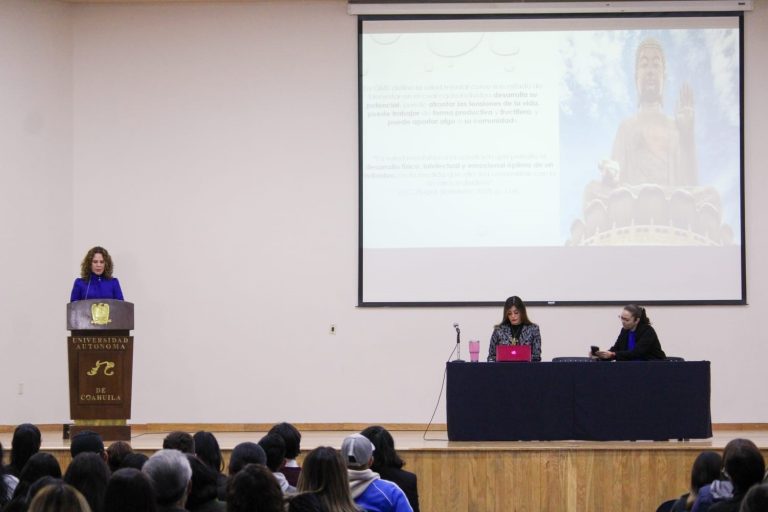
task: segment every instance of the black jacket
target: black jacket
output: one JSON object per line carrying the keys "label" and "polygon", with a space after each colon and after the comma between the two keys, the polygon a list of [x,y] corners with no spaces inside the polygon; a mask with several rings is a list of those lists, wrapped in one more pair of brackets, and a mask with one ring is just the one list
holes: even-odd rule
{"label": "black jacket", "polygon": [[636,342],[633,350],[628,350],[629,334],[630,331],[622,329],[614,345],[608,350],[615,353],[617,361],[638,360],[663,360],[667,357],[662,349],[656,333],[652,326],[648,325],[638,325],[636,329]]}
{"label": "black jacket", "polygon": [[415,474],[404,470],[391,467],[386,468],[379,468],[378,472],[382,479],[394,482],[403,490],[414,512],[419,512],[419,505],[417,485],[417,478]]}

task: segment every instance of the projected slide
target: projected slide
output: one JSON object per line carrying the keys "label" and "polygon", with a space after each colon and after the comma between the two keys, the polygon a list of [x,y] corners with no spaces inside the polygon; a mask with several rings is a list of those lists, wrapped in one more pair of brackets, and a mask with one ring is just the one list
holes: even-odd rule
{"label": "projected slide", "polygon": [[363,20],[361,40],[361,303],[452,303],[497,302],[514,293],[532,302],[695,302],[742,301],[740,43],[739,16],[689,17],[414,20]]}

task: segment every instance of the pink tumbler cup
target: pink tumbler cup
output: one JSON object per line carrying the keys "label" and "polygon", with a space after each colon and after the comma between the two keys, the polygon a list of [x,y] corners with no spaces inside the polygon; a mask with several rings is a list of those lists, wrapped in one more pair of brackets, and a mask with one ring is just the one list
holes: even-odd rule
{"label": "pink tumbler cup", "polygon": [[479,340],[470,340],[469,342],[470,362],[478,362],[479,360],[480,343]]}

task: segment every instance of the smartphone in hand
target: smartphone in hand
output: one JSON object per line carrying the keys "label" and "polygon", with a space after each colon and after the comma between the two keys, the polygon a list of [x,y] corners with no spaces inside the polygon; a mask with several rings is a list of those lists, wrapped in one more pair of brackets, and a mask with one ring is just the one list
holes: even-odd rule
{"label": "smartphone in hand", "polygon": [[590,347],[591,351],[591,354],[594,355],[599,351],[599,347],[597,346],[592,346]]}

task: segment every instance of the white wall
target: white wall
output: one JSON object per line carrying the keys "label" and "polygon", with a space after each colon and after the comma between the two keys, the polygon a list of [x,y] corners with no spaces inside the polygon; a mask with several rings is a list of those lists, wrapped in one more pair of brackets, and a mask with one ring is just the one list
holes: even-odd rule
{"label": "white wall", "polygon": [[[454,343],[453,321],[461,322],[464,339],[480,338],[485,351],[492,325],[500,319],[500,308],[357,309],[357,31],[343,0],[148,4],[62,5],[38,2],[44,12],[30,12],[21,0],[1,5],[29,29],[2,35],[20,56],[42,42],[23,33],[45,24],[48,39],[72,33],[71,45],[54,45],[58,54],[34,53],[28,71],[60,69],[44,90],[31,89],[20,77],[12,82],[30,106],[45,99],[64,121],[71,106],[72,130],[63,127],[57,139],[12,150],[46,160],[38,174],[23,173],[21,162],[0,170],[3,186],[3,253],[6,285],[0,299],[3,352],[0,399],[18,404],[9,412],[0,409],[0,424],[67,422],[63,309],[82,254],[93,244],[104,244],[113,253],[126,297],[136,304],[134,422],[425,422],[434,408],[446,359]],[[768,302],[768,279],[761,263],[768,255],[760,194],[768,185],[763,169],[768,153],[764,141],[768,123],[764,56],[768,51],[768,0],[758,0],[746,19],[746,195],[748,307],[655,307],[649,311],[668,354],[712,361],[714,422],[768,422],[768,399],[762,391],[762,374],[768,351],[763,320]],[[616,307],[533,308],[530,315],[542,326],[545,361],[557,355],[579,355],[591,344],[608,345],[619,331]],[[17,382],[30,382],[32,371],[47,377],[18,397]],[[31,214],[32,230],[18,225],[30,200],[40,204]],[[0,128],[10,136],[21,129],[0,117]],[[331,323],[338,325],[338,335],[327,334]],[[718,269],[701,269],[702,280]],[[445,421],[442,405],[435,420]],[[631,286],[631,269],[622,278]]]}
{"label": "white wall", "polygon": [[[0,4],[0,402],[0,424],[14,423],[26,418],[42,421],[48,419],[57,420],[67,412],[62,405],[67,400],[64,331],[66,319],[59,290],[67,286],[72,269],[70,259],[73,230],[72,206],[71,109],[72,78],[71,71],[71,13],[69,8],[57,2],[42,0],[3,0]],[[18,383],[23,383],[23,395],[18,394]]]}

